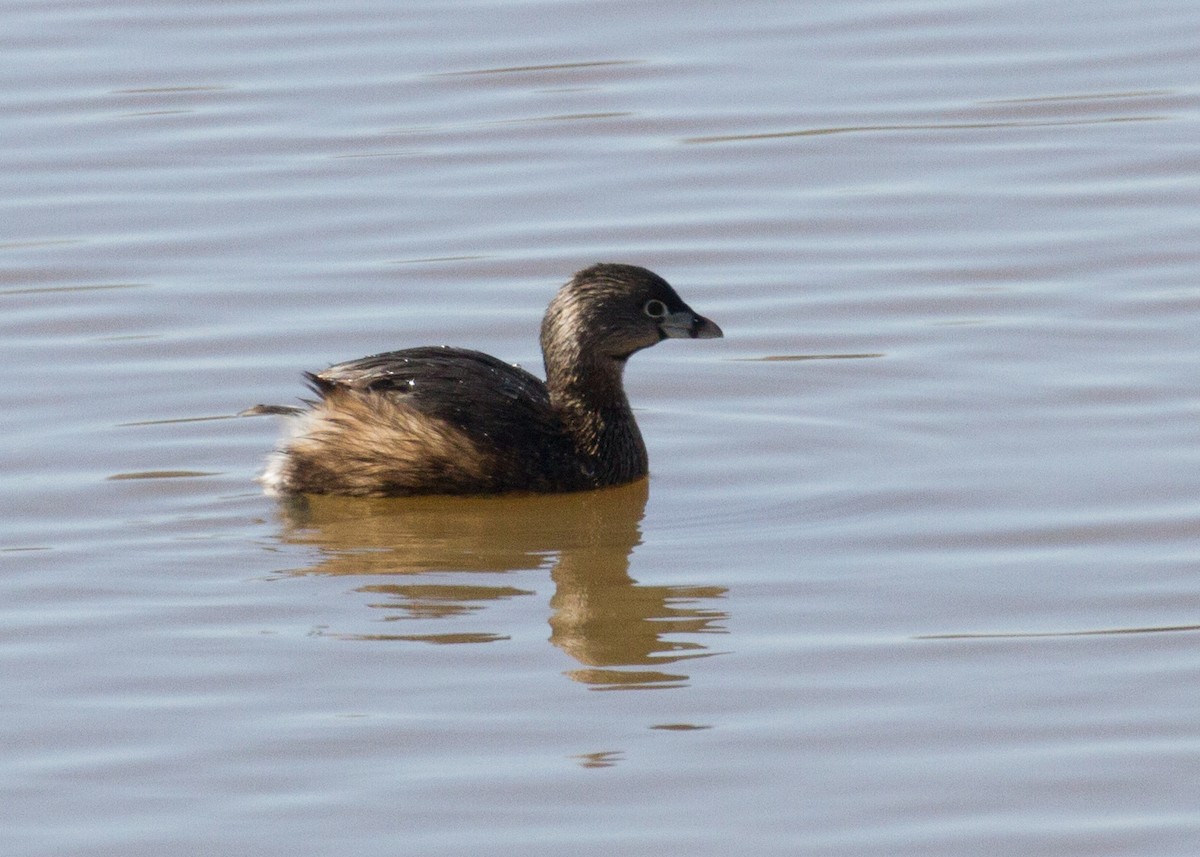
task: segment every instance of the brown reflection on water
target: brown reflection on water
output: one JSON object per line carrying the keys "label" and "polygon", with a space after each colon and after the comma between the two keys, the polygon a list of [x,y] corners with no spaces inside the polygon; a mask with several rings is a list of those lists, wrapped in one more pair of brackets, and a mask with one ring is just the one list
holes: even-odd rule
{"label": "brown reflection on water", "polygon": [[[366,584],[355,591],[373,597],[368,606],[386,611],[385,621],[423,620],[452,625],[477,619],[489,604],[535,594],[531,590],[477,579],[446,582],[445,573],[503,573],[549,567],[556,590],[550,600],[550,642],[583,665],[568,676],[598,689],[673,687],[686,683],[688,675],[661,667],[712,654],[694,636],[722,631],[726,614],[710,605],[728,590],[718,586],[645,586],[629,576],[630,556],[641,540],[640,526],[648,496],[647,480],[627,486],[568,495],[458,498],[442,497],[369,500],[333,497],[304,497],[281,505],[283,542],[319,548],[318,562],[295,573],[362,576],[388,575],[401,579]],[[509,639],[501,634],[455,627],[428,633],[346,634],[345,638],[438,643],[493,642]]]}

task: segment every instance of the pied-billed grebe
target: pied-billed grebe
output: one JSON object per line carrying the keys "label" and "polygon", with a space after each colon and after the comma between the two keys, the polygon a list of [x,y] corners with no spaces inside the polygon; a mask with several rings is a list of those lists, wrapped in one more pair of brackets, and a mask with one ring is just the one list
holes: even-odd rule
{"label": "pied-billed grebe", "polygon": [[665,280],[644,268],[620,264],[598,264],[578,272],[554,297],[543,319],[540,336],[547,379],[545,383],[524,370],[477,351],[445,347],[425,347],[388,352],[332,366],[323,372],[305,374],[318,399],[306,409],[258,406],[251,413],[286,413],[294,419],[291,436],[272,457],[261,481],[272,494],[323,493],[363,496],[578,491],[629,482],[648,473],[647,452],[622,385],[623,368],[629,356],[666,338],[715,338],[724,335],[716,324],[692,311]]}

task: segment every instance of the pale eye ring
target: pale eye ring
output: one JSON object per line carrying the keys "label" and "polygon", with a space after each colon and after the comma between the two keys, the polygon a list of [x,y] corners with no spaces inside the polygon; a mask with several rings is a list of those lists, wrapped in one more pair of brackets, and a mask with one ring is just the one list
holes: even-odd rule
{"label": "pale eye ring", "polygon": [[655,320],[663,320],[668,314],[668,308],[663,302],[657,299],[649,299],[644,306],[644,311],[647,316]]}

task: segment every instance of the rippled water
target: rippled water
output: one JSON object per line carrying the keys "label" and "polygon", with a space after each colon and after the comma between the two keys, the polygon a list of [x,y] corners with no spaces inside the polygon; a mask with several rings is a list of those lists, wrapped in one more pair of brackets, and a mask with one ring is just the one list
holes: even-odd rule
{"label": "rippled water", "polygon": [[[1190,855],[1200,839],[1200,654],[1198,375],[1200,347],[1200,12],[1192,2],[1049,4],[1031,2],[603,3],[51,3],[7,2],[0,42],[0,352],[7,370],[0,421],[0,682],[0,846],[5,854],[591,854]],[[556,286],[597,259],[648,265],[726,330],[724,341],[666,343],[632,360],[626,382],[653,460],[650,484],[569,497],[274,502],[252,482],[279,431],[270,419],[232,416],[255,402],[289,402],[304,394],[299,372],[385,349],[442,342],[478,348],[537,369],[536,325]]]}

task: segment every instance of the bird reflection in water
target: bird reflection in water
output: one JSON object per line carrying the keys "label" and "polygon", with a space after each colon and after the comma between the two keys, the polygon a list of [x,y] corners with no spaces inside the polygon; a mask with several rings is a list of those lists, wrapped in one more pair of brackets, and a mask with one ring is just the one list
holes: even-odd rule
{"label": "bird reflection in water", "polygon": [[[492,497],[426,497],[371,500],[322,496],[296,498],[282,504],[284,543],[317,547],[320,560],[299,574],[388,576],[387,582],[364,584],[355,591],[374,597],[370,606],[388,611],[387,621],[428,620],[450,626],[477,619],[488,603],[535,594],[521,587],[481,581],[473,575],[548,568],[556,589],[550,600],[550,641],[582,666],[567,675],[592,687],[608,689],[681,686],[689,677],[677,671],[679,662],[712,654],[696,637],[722,631],[726,614],[711,604],[727,592],[720,586],[654,586],[637,584],[629,575],[630,556],[641,540],[640,524],[649,492],[646,479],[626,485],[597,491],[566,494]],[[435,633],[347,635],[362,639],[455,643],[488,642],[507,638],[487,631],[448,628]],[[471,574],[471,581],[446,582],[446,574]]]}

